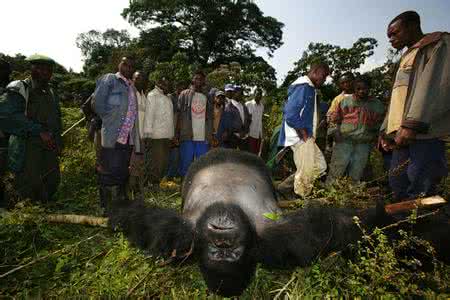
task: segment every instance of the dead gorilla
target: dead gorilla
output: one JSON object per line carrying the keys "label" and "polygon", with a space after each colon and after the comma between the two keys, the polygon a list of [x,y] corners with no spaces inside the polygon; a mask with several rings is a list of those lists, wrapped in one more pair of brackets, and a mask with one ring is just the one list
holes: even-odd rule
{"label": "dead gorilla", "polygon": [[[192,165],[185,179],[182,189],[183,207],[181,215],[172,210],[155,207],[145,207],[141,202],[119,210],[110,218],[113,227],[119,226],[135,245],[154,254],[168,256],[175,254],[179,257],[188,252],[193,245],[193,255],[198,261],[200,269],[209,289],[213,292],[226,296],[240,295],[250,282],[253,276],[258,262],[268,267],[285,267],[306,266],[316,258],[334,251],[342,250],[360,237],[360,231],[353,222],[353,216],[358,216],[365,225],[369,227],[390,222],[384,214],[372,209],[359,211],[352,209],[320,208],[302,209],[282,217],[275,222],[263,216],[267,213],[280,213],[275,192],[268,172],[262,160],[251,154],[232,150],[219,149],[210,152]],[[437,224],[426,224],[425,232],[439,228],[439,233],[425,235],[433,242],[437,242],[440,253],[449,253],[450,225],[443,219]]]}

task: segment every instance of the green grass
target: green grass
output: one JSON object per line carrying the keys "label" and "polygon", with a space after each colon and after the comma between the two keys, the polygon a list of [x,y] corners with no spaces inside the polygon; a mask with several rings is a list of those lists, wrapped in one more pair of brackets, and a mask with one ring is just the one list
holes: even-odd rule
{"label": "green grass", "polygon": [[[121,233],[115,233],[108,229],[78,225],[50,224],[43,221],[45,213],[74,213],[92,215],[100,215],[94,169],[95,157],[93,147],[86,139],[86,128],[78,127],[65,137],[66,147],[61,161],[62,181],[56,202],[45,206],[34,206],[22,201],[9,216],[0,220],[0,275],[19,266],[25,267],[0,280],[0,296],[22,298],[67,298],[77,297],[110,298],[125,297],[132,291],[131,296],[167,299],[221,299],[208,291],[196,265],[191,263],[161,266],[162,258],[148,256],[140,250],[130,246]],[[413,269],[407,269],[395,255],[393,250],[400,246],[388,242],[381,232],[356,246],[358,255],[352,263],[337,255],[318,261],[308,268],[285,271],[271,271],[258,267],[255,278],[240,299],[270,299],[276,297],[286,299],[310,298],[317,297],[324,298],[348,296],[372,297],[381,296],[395,297],[424,296],[434,296],[445,293],[450,294],[450,269],[438,263],[434,271],[427,273]],[[333,199],[332,204],[338,206],[346,205],[345,198],[358,198],[367,201],[364,186],[352,187],[342,184],[330,191],[316,189],[315,196]],[[179,209],[182,200],[179,196],[168,198],[175,191],[146,190],[146,202],[165,207]],[[77,108],[64,108],[64,128],[68,127],[82,117]],[[415,241],[407,234],[403,242],[408,245]],[[27,265],[41,257],[40,261]]]}

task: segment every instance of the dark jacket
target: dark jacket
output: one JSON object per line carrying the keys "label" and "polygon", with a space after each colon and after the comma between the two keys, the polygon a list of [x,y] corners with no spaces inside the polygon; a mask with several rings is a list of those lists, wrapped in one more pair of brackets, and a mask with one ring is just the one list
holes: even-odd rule
{"label": "dark jacket", "polygon": [[62,149],[62,140],[61,135],[62,129],[61,112],[59,103],[59,99],[49,87],[48,92],[53,100],[54,110],[57,114],[44,125],[28,117],[27,106],[30,88],[32,90],[32,83],[31,79],[12,81],[8,86],[6,91],[0,98],[0,130],[5,133],[10,135],[9,141],[8,152],[9,167],[13,172],[17,172],[21,171],[24,165],[25,155],[25,144],[29,136],[39,137],[40,133],[48,131],[52,134],[58,149]]}
{"label": "dark jacket", "polygon": [[[176,128],[176,135],[181,141],[188,141],[192,140],[193,136],[192,125],[192,117],[191,106],[193,97],[195,92],[192,87],[189,89],[187,89],[181,92],[178,98],[178,120]],[[213,131],[213,113],[214,109],[213,105],[213,98],[211,94],[205,95],[207,98],[206,108],[205,123],[205,138],[210,144],[212,139]]]}

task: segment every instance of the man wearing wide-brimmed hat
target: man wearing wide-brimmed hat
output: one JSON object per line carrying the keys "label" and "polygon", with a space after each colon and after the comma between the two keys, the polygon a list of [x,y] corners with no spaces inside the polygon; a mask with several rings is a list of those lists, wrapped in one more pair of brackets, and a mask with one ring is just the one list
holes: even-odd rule
{"label": "man wearing wide-brimmed hat", "polygon": [[61,134],[61,114],[58,98],[49,86],[55,64],[55,60],[43,55],[35,54],[25,59],[30,63],[31,77],[24,80],[13,81],[7,87],[7,92],[0,100],[0,130],[10,134],[8,154],[9,158],[9,168],[15,175],[15,187],[19,195],[24,198],[29,198],[35,201],[47,201],[51,199],[58,187],[60,180],[59,162],[58,157],[61,152],[62,145]]}

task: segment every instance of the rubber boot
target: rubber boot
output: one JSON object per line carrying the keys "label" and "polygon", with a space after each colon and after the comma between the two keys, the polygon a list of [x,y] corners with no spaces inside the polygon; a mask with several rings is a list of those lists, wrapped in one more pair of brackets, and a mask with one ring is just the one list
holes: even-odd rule
{"label": "rubber boot", "polygon": [[127,200],[125,188],[124,186],[116,185],[111,186],[100,186],[100,195],[101,199],[100,201],[104,208],[104,215],[109,216],[115,210],[126,204]]}

